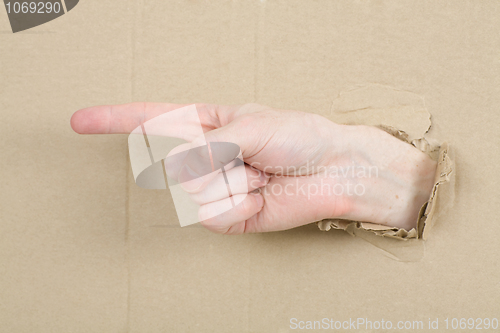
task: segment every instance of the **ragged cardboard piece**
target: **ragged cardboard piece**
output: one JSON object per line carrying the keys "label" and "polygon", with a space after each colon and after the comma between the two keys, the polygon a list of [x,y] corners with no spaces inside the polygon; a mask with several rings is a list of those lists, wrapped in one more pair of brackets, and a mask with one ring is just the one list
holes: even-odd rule
{"label": "ragged cardboard piece", "polygon": [[[437,198],[440,188],[450,182],[454,164],[449,155],[449,144],[445,142],[440,145],[428,142],[425,136],[431,126],[431,116],[425,107],[425,99],[417,94],[392,88],[387,86],[371,84],[348,90],[339,94],[332,104],[330,119],[338,123],[349,124],[359,124],[376,126],[425,153],[434,160],[438,162],[436,172],[434,185],[428,201],[423,205],[416,220],[417,227],[408,230],[371,223],[338,219],[328,219],[317,222],[319,229],[328,232],[331,228],[344,230],[353,236],[357,233],[368,231],[378,235],[403,240],[418,238],[426,238],[432,225],[435,209],[434,202]],[[451,197],[446,198],[450,202]]]}
{"label": "ragged cardboard piece", "polygon": [[[449,146],[446,142],[439,147],[438,164],[435,179],[434,186],[428,201],[423,205],[417,218],[417,229],[413,228],[408,231],[401,228],[393,228],[378,224],[335,219],[324,220],[317,222],[318,226],[321,230],[327,231],[331,229],[341,229],[346,231],[353,236],[357,230],[365,230],[370,231],[377,235],[404,240],[416,238],[421,238],[426,239],[431,227],[434,222],[435,207],[434,203],[437,199],[440,188],[450,182],[452,178],[453,166],[453,162],[448,154]],[[454,197],[445,198],[449,200]]]}

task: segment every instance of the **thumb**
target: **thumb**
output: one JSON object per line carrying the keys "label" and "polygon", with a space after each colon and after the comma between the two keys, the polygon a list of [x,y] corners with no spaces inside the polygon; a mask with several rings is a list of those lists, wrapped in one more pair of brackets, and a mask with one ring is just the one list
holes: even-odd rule
{"label": "thumb", "polygon": [[251,113],[240,116],[224,126],[205,133],[204,132],[205,139],[207,143],[221,143],[226,142],[235,144],[240,148],[243,158],[246,160],[251,158],[264,148],[266,142],[271,133],[262,114],[256,113]]}
{"label": "thumb", "polygon": [[240,147],[244,159],[247,159],[258,153],[263,147],[262,143],[266,137],[270,135],[272,128],[266,128],[268,124],[269,120],[267,116],[270,111],[274,110],[273,108],[255,103],[248,103],[226,112],[218,112],[219,121],[222,126],[208,132],[204,133],[204,140],[207,142],[228,142],[236,144]]}

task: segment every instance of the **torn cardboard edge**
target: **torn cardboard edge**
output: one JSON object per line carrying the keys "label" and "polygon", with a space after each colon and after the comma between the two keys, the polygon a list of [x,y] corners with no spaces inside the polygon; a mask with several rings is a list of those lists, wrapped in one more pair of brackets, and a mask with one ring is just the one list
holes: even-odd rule
{"label": "torn cardboard edge", "polygon": [[376,235],[400,240],[419,239],[426,239],[429,231],[434,222],[436,203],[441,187],[445,184],[450,182],[453,171],[453,162],[449,155],[449,144],[445,142],[440,145],[430,144],[424,137],[410,141],[409,137],[404,131],[388,126],[378,126],[378,127],[399,139],[412,145],[416,148],[425,153],[438,163],[436,170],[434,185],[428,201],[421,207],[417,222],[417,227],[408,231],[402,228],[390,227],[374,223],[355,221],[340,219],[327,219],[316,222],[320,230],[324,231],[328,231],[332,229],[337,229],[344,230],[354,237],[357,232],[362,231],[373,233]]}

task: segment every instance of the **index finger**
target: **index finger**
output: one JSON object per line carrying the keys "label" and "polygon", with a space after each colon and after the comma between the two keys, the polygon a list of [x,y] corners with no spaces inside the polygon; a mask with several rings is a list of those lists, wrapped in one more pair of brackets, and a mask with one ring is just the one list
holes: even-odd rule
{"label": "index finger", "polygon": [[[82,109],[75,112],[72,117],[70,123],[74,131],[80,134],[129,134],[136,128],[145,122],[167,112],[172,111],[191,104],[150,103],[131,103],[120,105],[108,105],[91,107]],[[226,106],[211,104],[195,104],[204,132],[218,128],[227,124],[236,117],[239,107],[235,106]]]}

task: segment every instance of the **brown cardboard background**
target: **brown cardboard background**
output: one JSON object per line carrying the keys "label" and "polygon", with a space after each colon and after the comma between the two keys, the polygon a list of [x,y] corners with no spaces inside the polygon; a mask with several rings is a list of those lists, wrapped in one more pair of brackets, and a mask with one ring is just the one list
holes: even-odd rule
{"label": "brown cardboard background", "polygon": [[[500,226],[497,210],[500,196],[498,169],[500,137],[498,133],[500,98],[500,3],[493,1],[370,1],[353,3],[345,1],[187,1],[157,2],[135,1],[108,2],[86,0],[62,18],[25,32],[11,34],[5,10],[0,12],[0,130],[2,158],[0,164],[0,331],[11,332],[198,332],[288,332],[290,318],[305,320],[365,318],[372,320],[420,320],[471,317],[500,317],[500,272],[497,267]],[[379,83],[424,95],[432,118],[431,136],[451,142],[456,158],[456,199],[454,209],[438,220],[425,244],[425,256],[421,262],[405,263],[394,261],[366,242],[339,231],[321,232],[313,225],[278,233],[230,237],[215,235],[199,227],[179,228],[168,192],[142,190],[133,183],[127,155],[126,136],[77,136],[69,128],[69,118],[76,109],[92,105],[147,101],[184,103],[201,102],[232,104],[252,101],[277,107],[328,114],[331,102],[340,90],[362,83]]]}

